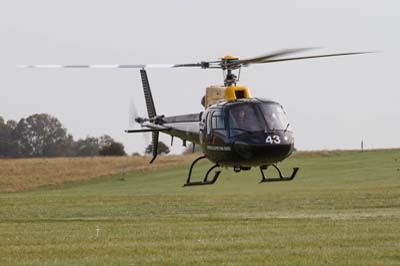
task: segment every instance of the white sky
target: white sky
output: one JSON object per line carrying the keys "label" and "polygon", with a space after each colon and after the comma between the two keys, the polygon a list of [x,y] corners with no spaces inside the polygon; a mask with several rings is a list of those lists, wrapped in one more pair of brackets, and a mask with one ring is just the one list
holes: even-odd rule
{"label": "white sky", "polygon": [[[124,143],[128,152],[144,151],[143,135],[128,135],[122,132],[128,128],[128,114],[130,98],[134,99],[140,113],[146,114],[139,70],[72,69],[16,69],[17,64],[106,64],[189,63],[204,60],[214,60],[227,54],[232,54],[245,58],[284,48],[319,47],[325,48],[306,54],[374,50],[379,50],[378,54],[321,59],[253,66],[242,70],[240,84],[249,86],[254,96],[274,99],[284,105],[295,135],[297,149],[345,149],[358,148],[362,138],[367,148],[400,147],[400,83],[399,79],[400,45],[400,1],[344,1],[231,1],[194,1],[174,0],[170,1],[74,0],[63,1],[45,0],[22,0],[0,1],[0,115],[7,119],[19,119],[35,113],[45,112],[57,117],[75,138],[107,134]],[[148,73],[158,114],[174,115],[201,111],[200,100],[207,85],[222,83],[222,75],[219,70],[185,69],[153,69]],[[174,152],[180,151],[181,141],[175,140]],[[170,138],[164,137],[163,141],[169,144]]]}

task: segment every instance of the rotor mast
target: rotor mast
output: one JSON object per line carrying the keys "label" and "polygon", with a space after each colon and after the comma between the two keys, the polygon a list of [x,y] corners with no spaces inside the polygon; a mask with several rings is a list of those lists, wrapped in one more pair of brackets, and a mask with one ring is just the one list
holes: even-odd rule
{"label": "rotor mast", "polygon": [[[235,62],[239,60],[239,58],[231,55],[228,55],[219,59],[221,59],[221,68],[223,69],[224,73],[224,86],[228,87],[231,86],[236,86],[237,81],[239,80],[240,72],[241,65],[237,65],[233,64]],[[239,70],[239,74],[237,75],[232,71],[237,69]]]}
{"label": "rotor mast", "polygon": [[224,72],[224,86],[228,87],[231,86],[236,86],[236,82],[238,81],[238,77],[232,72],[232,69],[227,69],[225,74]]}

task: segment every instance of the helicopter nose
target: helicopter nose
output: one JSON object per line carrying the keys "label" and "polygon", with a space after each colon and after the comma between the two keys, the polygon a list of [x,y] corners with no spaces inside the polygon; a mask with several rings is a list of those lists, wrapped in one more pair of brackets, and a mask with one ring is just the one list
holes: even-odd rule
{"label": "helicopter nose", "polygon": [[268,132],[249,134],[245,134],[241,136],[242,137],[236,139],[235,143],[245,143],[249,145],[285,145],[294,144],[294,140],[293,133],[289,131],[284,132],[286,131],[281,130],[281,131]]}
{"label": "helicopter nose", "polygon": [[235,141],[233,146],[235,151],[237,155],[244,163],[248,162],[248,163],[252,162],[254,164],[269,164],[277,162],[282,160],[286,158],[293,152],[294,148],[294,140],[292,132],[281,132],[271,132],[265,133],[255,136],[248,136],[245,138]]}

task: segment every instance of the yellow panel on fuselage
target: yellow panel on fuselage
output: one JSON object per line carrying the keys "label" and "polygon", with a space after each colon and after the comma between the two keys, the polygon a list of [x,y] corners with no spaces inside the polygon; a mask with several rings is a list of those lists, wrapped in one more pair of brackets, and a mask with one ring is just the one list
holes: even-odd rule
{"label": "yellow panel on fuselage", "polygon": [[245,86],[230,86],[226,88],[225,93],[225,99],[228,101],[232,101],[243,98],[252,98],[249,88]]}
{"label": "yellow panel on fuselage", "polygon": [[205,103],[205,107],[207,108],[212,105],[220,102],[227,101],[234,101],[238,99],[248,98],[252,98],[249,88],[245,86],[231,86],[227,87],[221,86],[211,86],[206,88]]}

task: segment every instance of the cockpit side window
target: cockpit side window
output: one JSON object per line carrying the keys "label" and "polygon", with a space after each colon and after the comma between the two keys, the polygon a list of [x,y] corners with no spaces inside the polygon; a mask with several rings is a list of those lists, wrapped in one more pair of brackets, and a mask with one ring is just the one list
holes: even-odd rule
{"label": "cockpit side window", "polygon": [[211,120],[211,128],[214,133],[222,134],[223,135],[227,135],[225,119],[225,117],[222,112],[218,111],[216,111],[212,113]]}
{"label": "cockpit side window", "polygon": [[215,130],[225,130],[225,126],[224,117],[221,113],[217,112],[214,112],[212,116],[212,129]]}

